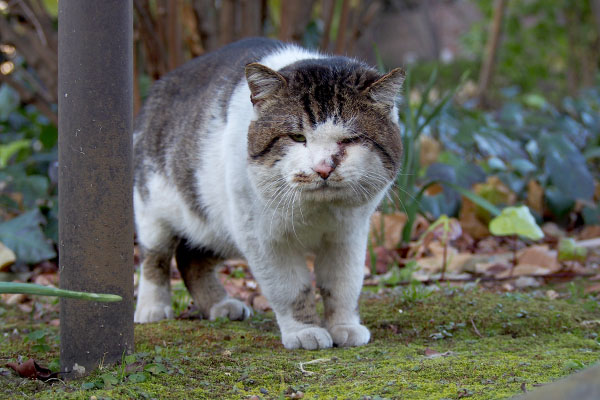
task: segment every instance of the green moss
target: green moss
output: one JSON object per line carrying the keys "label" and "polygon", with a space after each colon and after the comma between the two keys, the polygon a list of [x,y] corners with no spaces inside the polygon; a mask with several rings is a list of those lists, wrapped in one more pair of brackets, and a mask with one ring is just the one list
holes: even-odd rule
{"label": "green moss", "polygon": [[[523,384],[529,391],[537,384],[550,382],[600,360],[599,325],[581,323],[600,319],[599,307],[582,307],[590,299],[548,300],[536,293],[503,295],[447,288],[419,301],[410,301],[400,292],[385,295],[365,294],[361,307],[363,317],[373,334],[373,342],[364,347],[321,351],[283,350],[272,314],[259,315],[243,323],[223,321],[168,321],[136,327],[136,355],[128,359],[128,364],[98,371],[82,380],[50,385],[39,382],[23,380],[12,375],[0,376],[0,397],[61,399],[118,398],[224,398],[243,399],[255,395],[265,399],[284,397],[301,390],[306,398],[344,398],[358,399],[364,396],[387,398],[438,399],[471,396],[478,399],[506,398],[520,392]],[[48,329],[55,335],[56,329],[30,323],[11,308],[6,307],[9,328],[1,327],[2,338],[0,344],[1,364],[14,360],[19,356],[34,357],[46,365],[57,355],[58,344],[52,341],[50,353],[35,353],[31,343],[23,343],[22,336],[11,334],[12,330]],[[427,348],[446,354],[433,359],[424,355]],[[102,389],[83,390],[82,385],[90,386],[95,381]],[[148,378],[143,382],[133,382],[135,372]],[[301,371],[300,364],[317,359],[322,361],[303,365],[306,374]]]}

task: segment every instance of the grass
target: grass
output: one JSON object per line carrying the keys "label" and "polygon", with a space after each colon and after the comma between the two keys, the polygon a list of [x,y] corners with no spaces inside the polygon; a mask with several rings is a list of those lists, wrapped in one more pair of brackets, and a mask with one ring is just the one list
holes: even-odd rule
{"label": "grass", "polygon": [[[365,293],[360,306],[364,322],[372,330],[373,340],[366,346],[348,349],[336,348],[324,351],[284,350],[281,343],[272,313],[260,314],[243,323],[224,321],[172,321],[136,326],[136,353],[125,358],[122,365],[102,369],[81,380],[50,384],[19,378],[0,368],[0,398],[76,399],[129,398],[234,399],[261,398],[265,399],[298,398],[302,391],[304,399],[376,399],[380,398],[435,399],[492,399],[507,398],[537,385],[553,381],[600,360],[600,307],[596,299],[575,296],[572,289],[564,288],[566,299],[550,300],[541,292],[506,294],[443,287],[427,296],[411,296],[399,289],[383,294]],[[0,329],[0,366],[15,359],[32,357],[47,366],[58,356],[57,329],[32,320],[8,306],[2,306],[4,323]],[[35,340],[22,340],[28,334],[34,338],[42,336],[49,347],[41,352]],[[43,329],[46,335],[30,334]]]}

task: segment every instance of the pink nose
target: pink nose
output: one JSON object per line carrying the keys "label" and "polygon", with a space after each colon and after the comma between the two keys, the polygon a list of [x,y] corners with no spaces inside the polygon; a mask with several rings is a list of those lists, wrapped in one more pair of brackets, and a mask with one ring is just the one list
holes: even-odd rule
{"label": "pink nose", "polygon": [[329,177],[331,173],[335,168],[331,163],[324,160],[321,160],[317,165],[312,168],[321,178],[325,180]]}

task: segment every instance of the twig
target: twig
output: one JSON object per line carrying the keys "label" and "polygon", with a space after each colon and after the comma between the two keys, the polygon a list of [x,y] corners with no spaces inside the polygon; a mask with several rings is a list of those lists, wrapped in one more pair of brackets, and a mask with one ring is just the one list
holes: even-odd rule
{"label": "twig", "polygon": [[345,44],[345,36],[349,19],[350,9],[351,5],[349,0],[343,0],[341,13],[340,20],[338,27],[337,36],[335,46],[335,54],[342,54],[344,50]]}
{"label": "twig", "polygon": [[485,104],[486,98],[486,92],[492,80],[493,72],[502,32],[502,24],[507,4],[507,0],[496,0],[494,4],[493,21],[491,25],[488,40],[486,44],[485,58],[483,60],[479,77],[478,90],[478,94],[481,104]]}
{"label": "twig", "polygon": [[17,1],[23,10],[27,17],[34,26],[35,30],[43,45],[47,46],[48,42],[45,34],[40,23],[35,14],[28,5],[21,0],[17,0]]}
{"label": "twig", "polygon": [[483,338],[483,336],[479,331],[474,322],[473,318],[471,318],[470,321],[474,330],[475,334],[481,338]]}
{"label": "twig", "polygon": [[311,361],[305,362],[300,362],[299,364],[299,368],[302,373],[307,376],[309,376],[315,374],[315,372],[305,370],[303,367],[305,365],[320,363],[332,361],[332,359],[330,358],[319,358],[321,359],[316,359]]}
{"label": "twig", "polygon": [[330,34],[332,23],[333,18],[335,13],[335,7],[336,1],[333,0],[323,1],[323,18],[325,22],[323,31],[323,35],[321,39],[320,48],[321,50],[326,51],[329,45]]}

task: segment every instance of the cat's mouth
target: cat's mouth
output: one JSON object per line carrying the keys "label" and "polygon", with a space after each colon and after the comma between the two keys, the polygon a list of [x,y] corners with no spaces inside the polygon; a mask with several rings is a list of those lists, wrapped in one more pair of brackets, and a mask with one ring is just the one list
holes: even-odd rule
{"label": "cat's mouth", "polygon": [[310,187],[305,190],[307,190],[311,192],[315,192],[334,191],[338,191],[344,189],[344,186],[334,185],[326,181],[324,181],[315,184]]}

